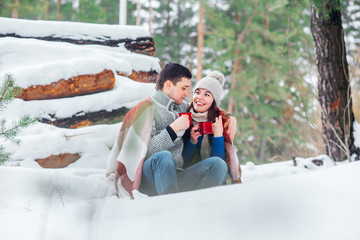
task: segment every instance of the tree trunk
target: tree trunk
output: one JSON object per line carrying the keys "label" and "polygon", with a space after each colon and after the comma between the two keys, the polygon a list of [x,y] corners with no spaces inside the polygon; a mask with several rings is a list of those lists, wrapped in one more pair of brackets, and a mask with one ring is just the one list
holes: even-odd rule
{"label": "tree trunk", "polygon": [[126,25],[127,23],[127,0],[120,0],[119,3],[119,25]]}
{"label": "tree trunk", "polygon": [[12,11],[12,18],[18,18],[18,14],[19,0],[13,0],[13,4],[14,4]]}
{"label": "tree trunk", "polygon": [[269,5],[270,4],[266,3],[265,8],[265,16],[264,23],[264,27],[267,31],[269,28]]}
{"label": "tree trunk", "polygon": [[198,52],[197,61],[197,76],[196,81],[199,81],[202,77],[202,53],[204,41],[204,28],[203,24],[204,14],[204,0],[200,0],[199,18],[198,29],[198,34],[197,38],[198,42],[197,43]]}
{"label": "tree trunk", "polygon": [[259,162],[263,162],[264,160],[265,153],[266,147],[266,138],[262,138],[260,147],[258,156],[258,160]]}
{"label": "tree trunk", "polygon": [[151,36],[151,31],[152,17],[152,11],[151,0],[149,0],[149,32]]}
{"label": "tree trunk", "polygon": [[[256,13],[257,3],[255,9],[252,14],[252,15],[248,17],[246,24],[244,28],[241,32],[237,34],[236,38],[237,38],[235,50],[234,65],[232,75],[232,79],[230,89],[230,96],[229,98],[227,111],[229,112],[233,112],[234,101],[233,98],[232,93],[234,88],[235,88],[238,75],[242,70],[243,68],[242,64],[240,60],[241,53],[240,46],[245,38],[249,31],[248,29],[252,21],[253,15],[254,17]],[[240,15],[238,12],[236,15],[237,20],[237,24],[240,25]]]}
{"label": "tree trunk", "polygon": [[230,95],[228,103],[227,111],[231,113],[233,112],[234,100],[232,95],[231,94],[232,92],[233,94],[233,90],[235,87],[238,76],[238,74],[242,71],[243,67],[241,62],[240,59],[241,53],[239,45],[238,47],[237,45],[235,53],[236,52],[234,61],[234,65],[232,74],[232,78],[230,87]]}
{"label": "tree trunk", "polygon": [[61,13],[60,12],[61,4],[61,0],[57,0],[57,20],[60,21],[62,17]]}
{"label": "tree trunk", "polygon": [[326,1],[323,9],[318,9],[312,2],[311,29],[315,44],[319,77],[318,84],[319,100],[322,113],[321,116],[323,131],[323,137],[326,147],[326,152],[333,160],[338,161],[349,159],[352,154],[356,153],[356,159],[359,159],[359,149],[355,147],[354,142],[353,130],[354,116],[352,108],[351,92],[344,40],[340,7],[337,0]]}
{"label": "tree trunk", "polygon": [[49,20],[49,16],[50,6],[50,0],[46,0],[45,3],[46,7],[45,8],[45,20]]}
{"label": "tree trunk", "polygon": [[140,0],[138,0],[137,3],[137,8],[136,12],[137,10],[136,25],[139,26],[140,24],[140,11],[141,9]]}
{"label": "tree trunk", "polygon": [[167,5],[167,10],[166,25],[166,35],[170,35],[170,15],[171,13],[170,4],[172,1],[173,0],[168,0]]}

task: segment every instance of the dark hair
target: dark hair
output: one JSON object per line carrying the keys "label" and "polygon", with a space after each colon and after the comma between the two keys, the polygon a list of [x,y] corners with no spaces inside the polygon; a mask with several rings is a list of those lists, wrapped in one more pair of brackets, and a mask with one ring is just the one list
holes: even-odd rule
{"label": "dark hair", "polygon": [[157,89],[155,90],[162,90],[165,82],[169,80],[175,85],[184,77],[190,79],[192,78],[192,75],[189,69],[182,65],[174,62],[169,62],[163,66],[158,76],[155,88]]}
{"label": "dark hair", "polygon": [[[217,108],[215,100],[214,100],[212,104],[208,110],[208,120],[209,122],[213,122],[214,124],[216,117],[218,117],[219,113],[218,108]],[[188,110],[189,111],[192,107],[194,110],[193,102],[191,102],[189,107]]]}
{"label": "dark hair", "polygon": [[[215,99],[212,104],[208,110],[208,121],[214,123],[216,118],[219,114],[219,112],[215,102]],[[190,131],[191,127],[190,127],[185,134],[183,140],[184,138],[184,144],[190,137]],[[193,102],[191,102],[189,107],[187,111],[190,111],[191,108],[195,110],[193,106]],[[209,141],[211,145],[212,143],[212,138],[209,138]]]}

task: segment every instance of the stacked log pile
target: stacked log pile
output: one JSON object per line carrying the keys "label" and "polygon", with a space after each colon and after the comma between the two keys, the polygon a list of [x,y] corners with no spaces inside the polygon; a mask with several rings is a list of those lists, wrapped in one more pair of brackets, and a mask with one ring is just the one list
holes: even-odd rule
{"label": "stacked log pile", "polygon": [[[56,58],[58,54],[52,49],[60,49],[63,58],[63,62],[74,58],[72,52],[75,46],[79,46],[78,55],[79,60],[74,61],[74,66],[70,65],[61,69],[64,73],[69,73],[72,68],[82,64],[80,58],[86,59],[95,57],[104,62],[102,70],[95,70],[88,73],[84,72],[56,79],[37,81],[23,74],[14,75],[16,83],[19,79],[27,84],[19,84],[23,91],[18,97],[26,102],[53,101],[60,99],[74,99],[73,104],[77,104],[77,99],[82,96],[92,96],[96,99],[96,94],[114,91],[117,76],[122,76],[141,83],[155,83],[160,68],[158,60],[154,58],[155,52],[155,46],[152,38],[137,27],[127,27],[121,30],[121,26],[79,23],[50,22],[0,18],[0,48],[11,49],[12,42],[16,46],[26,41],[25,45],[29,45],[29,50],[23,53],[19,52],[19,56],[39,54],[39,58],[34,58],[33,66],[37,66],[37,70],[26,68],[25,63],[19,58],[13,61],[4,54],[2,60],[0,51],[0,62],[6,61],[9,66],[0,67],[0,73],[11,72],[19,68],[24,67],[23,71],[41,71],[41,66],[51,65],[48,59]],[[60,128],[78,128],[101,124],[110,124],[121,122],[129,109],[128,105],[118,106],[112,108],[100,109],[80,110],[67,115],[59,115],[53,109],[46,113],[46,106],[51,102],[46,102],[43,107],[45,112],[35,115],[40,122],[53,125]],[[76,161],[81,157],[81,153],[70,153],[65,152],[34,160],[43,168],[63,168]],[[148,62],[149,66],[139,70],[138,64],[140,57],[142,62]],[[32,44],[37,48],[40,44],[44,48],[37,52],[31,52]],[[124,35],[110,35],[114,30]],[[54,60],[53,65],[55,70],[59,60]],[[23,30],[31,27],[34,31],[29,32]],[[44,29],[44,24],[48,30],[42,32],[38,29]],[[121,83],[116,86],[121,89]],[[92,31],[85,31],[88,27]]]}

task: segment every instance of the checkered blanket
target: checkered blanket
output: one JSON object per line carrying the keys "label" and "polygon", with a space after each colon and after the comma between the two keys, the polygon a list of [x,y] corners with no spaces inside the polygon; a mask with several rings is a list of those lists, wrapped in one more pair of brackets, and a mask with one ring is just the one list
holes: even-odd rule
{"label": "checkered blanket", "polygon": [[154,118],[154,106],[151,98],[148,98],[138,104],[128,112],[124,119],[117,138],[111,151],[107,164],[107,171],[106,175],[109,176],[115,174],[114,180],[116,192],[119,197],[129,197],[133,198],[133,190],[138,190],[141,182],[142,168],[148,148],[148,144],[151,136],[152,126]]}

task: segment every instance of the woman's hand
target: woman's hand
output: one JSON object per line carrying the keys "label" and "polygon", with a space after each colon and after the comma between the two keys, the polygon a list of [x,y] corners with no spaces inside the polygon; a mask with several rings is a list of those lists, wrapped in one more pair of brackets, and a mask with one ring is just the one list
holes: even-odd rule
{"label": "woman's hand", "polygon": [[223,125],[222,116],[220,116],[215,118],[215,123],[213,123],[213,133],[214,137],[221,137],[223,134]]}
{"label": "woman's hand", "polygon": [[198,139],[200,135],[201,137],[201,134],[199,130],[199,125],[195,125],[195,126],[191,128],[190,134],[191,138],[190,136],[190,140],[193,144],[197,144],[198,143]]}

